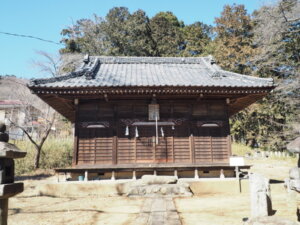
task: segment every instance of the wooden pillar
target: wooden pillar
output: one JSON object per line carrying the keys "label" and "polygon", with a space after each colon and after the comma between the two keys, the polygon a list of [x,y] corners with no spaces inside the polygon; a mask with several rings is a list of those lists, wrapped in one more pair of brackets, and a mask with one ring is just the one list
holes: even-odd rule
{"label": "wooden pillar", "polygon": [[174,136],[172,136],[172,163],[176,162],[175,161],[175,157],[174,144]]}
{"label": "wooden pillar", "polygon": [[232,155],[231,144],[231,135],[228,135],[227,137],[228,151],[228,158]]}
{"label": "wooden pillar", "polygon": [[79,127],[78,123],[79,107],[79,101],[78,99],[74,99],[75,116],[74,127],[74,137],[73,154],[72,164],[73,166],[77,165],[78,161],[78,137]]}
{"label": "wooden pillar", "polygon": [[112,162],[113,164],[117,164],[117,153],[118,145],[117,140],[118,142],[117,136],[114,136],[113,139],[112,154]]}
{"label": "wooden pillar", "polygon": [[137,140],[136,142],[137,138],[135,136],[134,140],[134,144],[133,142],[134,146],[134,161],[136,164],[137,160]]}
{"label": "wooden pillar", "polygon": [[[211,158],[211,162],[213,162],[213,152],[212,143],[213,139],[212,141],[212,136],[210,136],[210,144]],[[211,134],[210,133],[210,135],[211,135]]]}
{"label": "wooden pillar", "polygon": [[117,106],[115,105],[113,105],[113,125],[113,141],[112,158],[112,162],[113,164],[117,164],[118,162],[118,131],[117,121],[118,119],[118,113]]}
{"label": "wooden pillar", "polygon": [[0,225],[7,225],[8,209],[8,199],[0,199]]}
{"label": "wooden pillar", "polygon": [[96,129],[94,129],[93,136],[94,137],[95,137],[93,140],[94,148],[93,152],[94,150],[94,164],[96,164],[97,160],[97,155],[96,154],[97,150],[96,152],[97,148],[96,145],[97,141],[96,140],[97,136]]}
{"label": "wooden pillar", "polygon": [[155,139],[152,151],[153,153],[153,163],[157,162],[156,161],[156,144],[157,146],[156,142],[157,140],[155,136]]}
{"label": "wooden pillar", "polygon": [[194,142],[194,138],[195,137],[191,136],[189,138],[189,143],[190,147],[189,145],[190,149],[190,161],[193,163],[195,163],[195,157]]}

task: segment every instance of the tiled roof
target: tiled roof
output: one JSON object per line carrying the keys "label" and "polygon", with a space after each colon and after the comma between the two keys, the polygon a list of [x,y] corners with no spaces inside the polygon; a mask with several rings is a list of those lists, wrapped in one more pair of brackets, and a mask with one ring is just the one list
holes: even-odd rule
{"label": "tiled roof", "polygon": [[32,80],[29,87],[52,88],[70,88],[93,87],[174,87],[182,87],[187,86],[196,87],[274,87],[273,79],[267,78],[260,78],[238,74],[222,70],[216,65],[212,57],[122,57],[113,57],[95,56],[86,58],[85,61],[77,71],[61,76],[53,78]]}

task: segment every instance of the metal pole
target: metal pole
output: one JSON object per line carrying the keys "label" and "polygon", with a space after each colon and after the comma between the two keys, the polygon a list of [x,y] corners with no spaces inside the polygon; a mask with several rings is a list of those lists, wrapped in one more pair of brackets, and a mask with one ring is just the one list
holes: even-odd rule
{"label": "metal pole", "polygon": [[0,225],[7,225],[8,211],[8,199],[0,199]]}

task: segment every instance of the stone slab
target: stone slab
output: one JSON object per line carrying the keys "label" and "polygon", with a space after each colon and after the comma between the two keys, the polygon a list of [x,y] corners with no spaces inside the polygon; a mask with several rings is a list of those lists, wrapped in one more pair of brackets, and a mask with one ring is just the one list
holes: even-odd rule
{"label": "stone slab", "polygon": [[143,175],[141,179],[141,183],[144,185],[161,184],[173,184],[177,183],[178,178],[174,176],[164,176],[148,175]]}

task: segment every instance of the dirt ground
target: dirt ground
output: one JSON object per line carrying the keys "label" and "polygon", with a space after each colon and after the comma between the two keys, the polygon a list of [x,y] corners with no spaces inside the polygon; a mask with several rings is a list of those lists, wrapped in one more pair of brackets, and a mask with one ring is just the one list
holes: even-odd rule
{"label": "dirt ground", "polygon": [[50,225],[59,224],[61,225],[66,224],[70,225],[109,224],[115,225],[124,224],[132,224],[129,222],[133,221],[139,212],[143,199],[132,199],[120,197],[95,198],[91,197],[77,198],[59,198],[43,196],[37,197],[19,197],[10,200],[9,220],[8,221],[9,224],[32,225]]}
{"label": "dirt ground", "polygon": [[[36,176],[24,178],[25,188],[25,192],[9,200],[9,224],[14,225],[61,225],[65,224],[76,225],[110,224],[117,225],[124,225],[135,224],[135,219],[138,215],[145,199],[146,198],[129,198],[120,196],[106,197],[97,197],[93,196],[81,197],[70,197],[38,196],[33,190],[35,186],[49,181],[56,178],[47,175],[38,177]],[[225,225],[243,224],[243,219],[249,218],[250,212],[250,199],[248,193],[236,194],[212,194],[190,197],[175,198],[174,202],[183,225],[206,225],[210,224],[217,225]],[[296,196],[287,195],[282,183],[283,179],[287,177],[289,169],[296,164],[296,160],[276,160],[253,160],[246,162],[253,165],[251,171],[260,173],[271,179],[271,190],[274,215],[295,220],[295,206],[288,201]]]}

